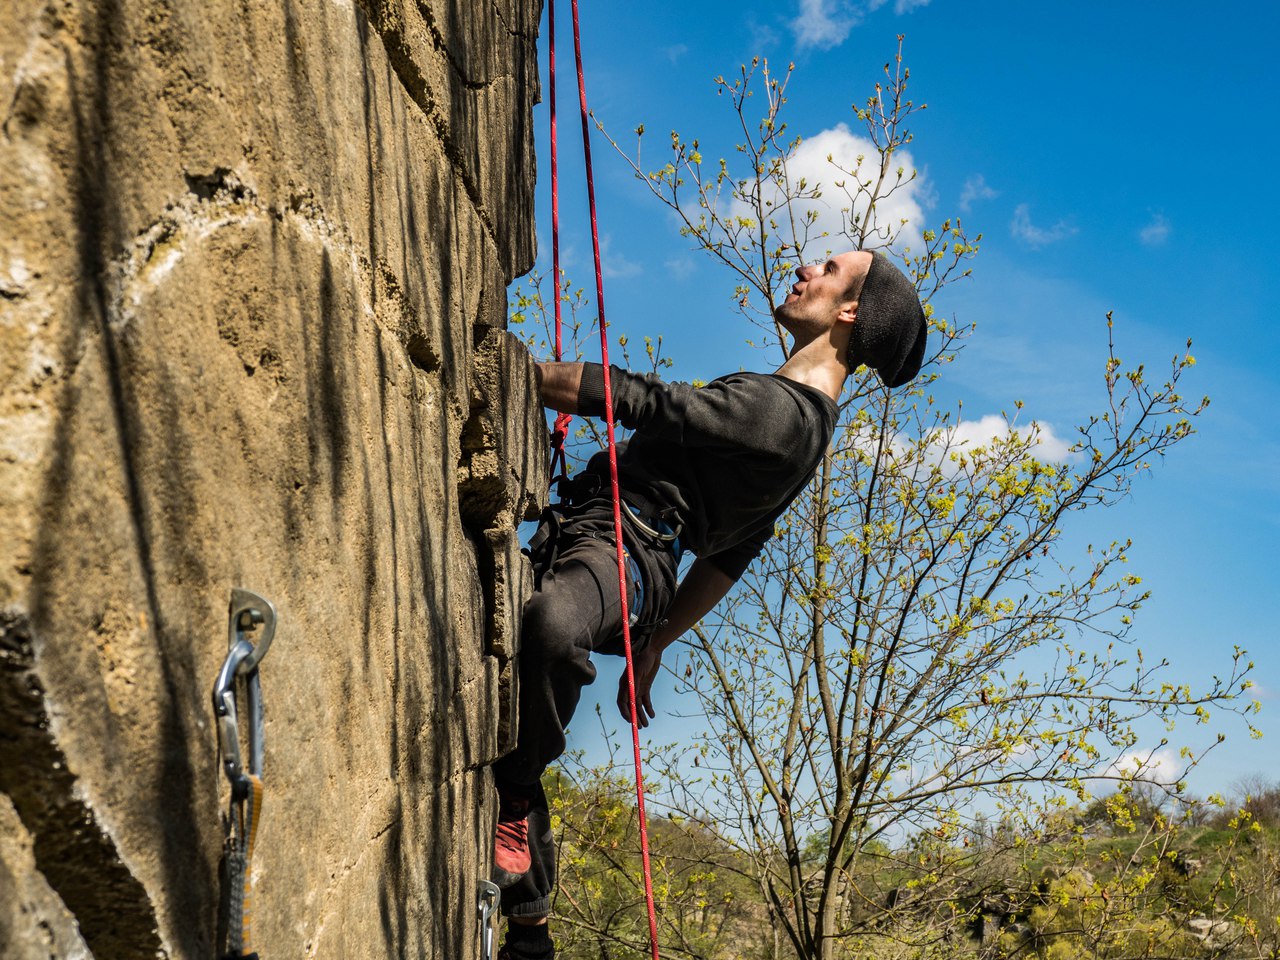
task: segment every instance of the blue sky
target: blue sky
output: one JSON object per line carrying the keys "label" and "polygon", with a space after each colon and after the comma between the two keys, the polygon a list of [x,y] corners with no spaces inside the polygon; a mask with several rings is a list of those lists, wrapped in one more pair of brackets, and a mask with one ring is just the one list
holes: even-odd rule
{"label": "blue sky", "polygon": [[[1274,771],[1280,732],[1280,649],[1273,614],[1280,528],[1280,445],[1274,428],[1280,385],[1274,366],[1280,339],[1271,316],[1280,276],[1266,233],[1280,208],[1280,180],[1273,173],[1280,140],[1273,120],[1280,84],[1274,53],[1280,14],[1273,5],[977,2],[930,0],[651,3],[618,5],[586,2],[581,10],[588,95],[601,122],[627,144],[637,123],[646,124],[646,156],[657,167],[668,130],[699,137],[709,157],[730,154],[735,119],[710,82],[759,54],[779,68],[796,63],[787,107],[791,132],[812,139],[842,123],[858,127],[849,106],[864,99],[903,32],[914,98],[930,106],[914,118],[911,155],[923,178],[916,196],[929,224],[959,213],[970,232],[985,234],[972,279],[944,290],[935,306],[978,329],[938,391],[975,419],[1026,403],[1025,413],[1069,439],[1073,422],[1100,403],[1106,310],[1115,310],[1119,355],[1161,370],[1190,336],[1198,363],[1185,382],[1188,393],[1213,398],[1195,436],[1138,486],[1130,500],[1089,520],[1075,535],[1093,540],[1132,536],[1131,567],[1155,593],[1136,621],[1144,650],[1173,661],[1172,677],[1189,682],[1227,668],[1233,643],[1250,649],[1265,739],[1253,742],[1238,719],[1213,725],[1229,737],[1191,781],[1199,792],[1222,788],[1246,773]],[[742,341],[750,334],[732,310],[733,279],[679,237],[669,216],[598,134],[593,141],[601,228],[607,251],[606,303],[610,325],[633,336],[663,334],[680,378],[707,378],[760,360]],[[564,266],[579,284],[591,286],[567,2],[559,8]],[[550,261],[546,105],[538,107],[540,249]],[[571,744],[597,752],[589,697]],[[604,663],[593,693],[610,709],[615,666]],[[660,707],[677,705],[666,680],[657,689]],[[673,736],[676,724],[653,727],[655,741]],[[1179,740],[1203,740],[1189,728]]]}

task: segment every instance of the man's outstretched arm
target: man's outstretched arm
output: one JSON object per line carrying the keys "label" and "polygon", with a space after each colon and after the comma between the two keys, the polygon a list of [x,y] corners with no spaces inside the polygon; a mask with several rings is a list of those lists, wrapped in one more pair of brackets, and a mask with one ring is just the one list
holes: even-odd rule
{"label": "man's outstretched arm", "polygon": [[543,406],[550,408],[563,413],[574,414],[578,413],[578,399],[584,365],[580,362],[538,362],[535,366],[539,393]]}
{"label": "man's outstretched arm", "polygon": [[[681,582],[667,611],[665,623],[656,629],[648,645],[633,657],[638,710],[637,715],[640,726],[645,727],[656,714],[651,698],[651,686],[660,666],[663,651],[708,613],[731,588],[735,581],[708,560],[697,558]],[[625,671],[620,680],[617,704],[625,720],[630,721],[630,703]]]}

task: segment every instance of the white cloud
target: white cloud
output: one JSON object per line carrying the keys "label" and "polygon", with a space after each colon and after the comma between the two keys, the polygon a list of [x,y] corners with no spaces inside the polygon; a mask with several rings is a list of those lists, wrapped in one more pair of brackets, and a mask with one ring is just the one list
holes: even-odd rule
{"label": "white cloud", "polygon": [[[879,176],[879,156],[872,141],[852,133],[846,124],[841,124],[803,140],[788,161],[788,174],[793,185],[804,179],[809,187],[821,185],[821,197],[795,202],[794,211],[798,222],[810,209],[816,216],[803,257],[808,261],[824,255],[827,250],[840,251],[849,248],[850,242],[844,235],[856,217],[866,217],[866,201],[858,197],[856,179],[841,170],[853,170],[858,181],[871,185]],[[927,203],[929,188],[922,173],[906,184],[917,165],[908,151],[897,151],[887,181],[892,186],[897,169],[902,168],[903,185],[878,202],[871,225],[885,231],[898,231],[902,220],[908,221],[897,234],[895,249],[910,247],[914,253],[921,250],[921,231],[924,223],[923,208]],[[763,198],[766,203],[781,203],[781,191],[766,184]],[[732,215],[752,217],[754,212],[739,201],[731,211]],[[883,240],[868,239],[867,248],[885,247]]]}
{"label": "white cloud", "polygon": [[677,63],[684,55],[688,53],[689,47],[685,44],[680,43],[662,48],[662,52],[672,64]]}
{"label": "white cloud", "polygon": [[1133,751],[1122,756],[1104,770],[1102,775],[1110,777],[1124,776],[1139,781],[1167,785],[1176,783],[1183,778],[1185,771],[1182,763],[1177,753],[1171,749],[1158,749],[1153,751]]}
{"label": "white cloud", "polygon": [[688,280],[696,271],[696,262],[690,256],[682,256],[665,260],[664,266],[675,280],[682,281]]}
{"label": "white cloud", "polygon": [[589,270],[593,269],[589,241],[587,245],[587,254],[585,258],[581,255],[581,251],[578,245],[574,243],[565,243],[562,238],[560,261],[561,272],[572,275],[582,272],[584,267]]}
{"label": "white cloud", "polygon": [[[807,48],[829,49],[840,45],[867,14],[875,12],[887,4],[889,0],[864,0],[860,3],[853,0],[799,0],[798,13],[790,25],[798,46],[802,49]],[[932,0],[894,0],[894,11],[895,15],[902,15],[928,5]]]}
{"label": "white cloud", "polygon": [[836,0],[800,0],[798,16],[790,23],[799,48],[829,49],[842,44],[860,18],[849,4]]}
{"label": "white cloud", "polygon": [[941,432],[931,445],[940,453],[945,449],[948,455],[954,452],[965,452],[990,445],[993,441],[1006,439],[1013,434],[1025,437],[1035,437],[1035,442],[1028,453],[1040,460],[1051,462],[1064,462],[1070,458],[1069,444],[1057,436],[1048,424],[1033,421],[1029,427],[1014,427],[1001,415],[986,415],[977,420],[963,420]]}
{"label": "white cloud", "polygon": [[962,190],[959,202],[959,206],[962,212],[968,212],[974,200],[989,200],[998,196],[999,192],[991,187],[986,183],[985,178],[981,173],[967,179]]}
{"label": "white cloud", "polygon": [[1010,226],[1011,235],[1023,241],[1035,249],[1075,235],[1079,230],[1062,219],[1051,228],[1044,228],[1034,225],[1030,217],[1030,204],[1022,203],[1016,208]]}
{"label": "white cloud", "polygon": [[747,22],[751,40],[751,50],[762,52],[777,45],[779,41],[778,33],[771,27],[751,19]]}
{"label": "white cloud", "polygon": [[1151,221],[1140,230],[1139,235],[1142,244],[1149,246],[1156,246],[1163,245],[1167,240],[1171,232],[1171,225],[1163,214],[1155,213]]}
{"label": "white cloud", "polygon": [[604,278],[615,279],[621,279],[637,276],[643,272],[643,267],[639,262],[630,260],[620,253],[614,252],[612,248],[612,237],[608,234],[603,234],[600,239],[600,250],[602,271]]}
{"label": "white cloud", "polygon": [[[1012,435],[1035,440],[1025,452],[1043,462],[1064,463],[1076,457],[1069,449],[1069,444],[1057,436],[1049,424],[1035,421],[1026,426],[1012,426],[1002,415],[986,415],[977,420],[962,420],[952,426],[935,432],[929,437],[921,456],[925,464],[936,464],[946,476],[954,476],[959,468],[951,456],[961,454],[970,455],[979,448],[989,448],[994,441],[1007,439]],[[905,455],[913,446],[908,438],[896,435],[888,442],[888,454],[895,458]],[[858,437],[856,445],[873,455],[878,446],[873,432],[869,430]]]}

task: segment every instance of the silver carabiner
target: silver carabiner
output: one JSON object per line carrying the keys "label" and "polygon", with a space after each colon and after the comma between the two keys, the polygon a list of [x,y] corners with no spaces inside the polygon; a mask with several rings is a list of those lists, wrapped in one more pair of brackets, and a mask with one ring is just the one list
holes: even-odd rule
{"label": "silver carabiner", "polygon": [[[237,678],[243,676],[246,683],[246,706],[249,723],[249,773],[261,778],[264,758],[264,721],[258,665],[270,646],[276,625],[276,611],[271,602],[250,591],[237,588],[232,591],[229,609],[229,649],[214,685],[213,702],[223,769],[234,790],[243,789],[245,774],[240,745],[235,686]],[[261,626],[257,644],[253,643],[245,634]]]}
{"label": "silver carabiner", "polygon": [[478,909],[480,917],[481,949],[480,957],[484,960],[493,960],[494,955],[493,950],[494,936],[493,919],[499,905],[501,894],[500,888],[492,882],[487,880],[480,880],[479,885],[479,898]]}
{"label": "silver carabiner", "polygon": [[[244,774],[241,758],[235,686],[236,679],[243,665],[253,652],[253,646],[245,640],[236,644],[229,653],[220,670],[213,689],[213,705],[218,728],[218,739],[224,773],[234,786]],[[254,686],[257,676],[256,671],[249,680],[249,687]],[[253,771],[257,776],[261,773],[260,765]],[[252,740],[251,736],[251,764],[252,760]]]}

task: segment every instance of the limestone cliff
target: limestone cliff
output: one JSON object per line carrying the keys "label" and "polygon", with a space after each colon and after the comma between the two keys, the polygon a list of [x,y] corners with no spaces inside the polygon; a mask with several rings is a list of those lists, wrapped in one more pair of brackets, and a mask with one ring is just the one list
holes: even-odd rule
{"label": "limestone cliff", "polygon": [[226,786],[217,766],[209,690],[226,651],[228,591],[241,585],[273,600],[281,620],[261,674],[266,713],[265,801],[255,864],[255,942],[263,958],[475,957],[477,879],[486,873],[492,810],[486,765],[508,745],[516,619],[530,580],[513,531],[545,492],[545,436],[527,354],[504,330],[506,285],[533,261],[531,105],[536,96],[538,0],[132,0],[0,0],[0,957],[213,957]]}

